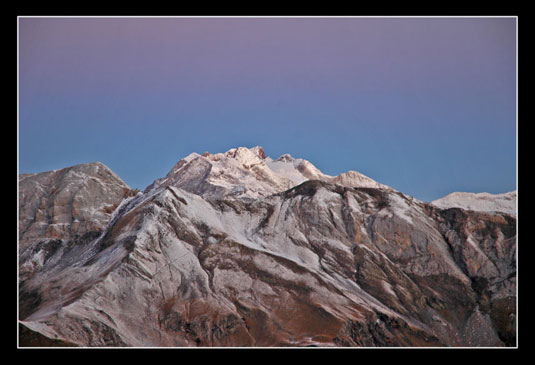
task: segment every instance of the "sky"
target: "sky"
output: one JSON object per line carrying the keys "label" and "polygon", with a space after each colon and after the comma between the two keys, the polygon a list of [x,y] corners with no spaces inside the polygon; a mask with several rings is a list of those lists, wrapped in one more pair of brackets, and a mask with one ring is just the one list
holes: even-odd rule
{"label": "sky", "polygon": [[445,18],[431,17],[276,17],[50,18],[20,17],[18,24],[18,151],[19,173],[40,172],[96,161],[106,164],[133,188],[142,190],[154,180],[167,174],[177,161],[193,152],[222,153],[232,148],[262,146],[269,157],[276,158],[286,153],[308,160],[325,173],[333,176],[352,169],[426,202],[456,191],[502,193],[516,189],[516,72],[516,17]]}

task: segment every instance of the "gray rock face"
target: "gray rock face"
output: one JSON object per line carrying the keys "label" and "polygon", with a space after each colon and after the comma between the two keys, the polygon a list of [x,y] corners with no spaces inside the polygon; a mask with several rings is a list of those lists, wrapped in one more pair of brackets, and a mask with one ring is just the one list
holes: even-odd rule
{"label": "gray rock face", "polygon": [[20,246],[23,250],[27,244],[37,239],[48,238],[70,238],[76,235],[82,235],[90,231],[102,229],[107,223],[112,213],[118,204],[131,190],[120,178],[102,163],[96,162],[38,174],[24,174],[19,176],[19,232]]}
{"label": "gray rock face", "polygon": [[[206,194],[179,176],[181,186],[158,181],[142,194],[124,197],[99,233],[76,244],[69,237],[52,241],[21,257],[21,267],[44,251],[45,263],[23,282],[20,298],[20,318],[24,326],[47,337],[85,346],[507,346],[516,344],[516,218],[504,213],[493,214],[435,207],[390,189],[348,186],[312,179],[284,190],[258,198]],[[205,163],[201,162],[197,171],[207,178]]]}
{"label": "gray rock face", "polygon": [[[122,201],[135,193],[121,179],[106,166],[99,162],[95,162],[38,174],[24,174],[19,176],[19,278],[21,285],[21,298],[32,298],[33,292],[26,286],[31,282],[30,278],[37,274],[36,280],[45,282],[46,273],[52,269],[61,270],[79,259],[80,249],[87,242],[99,236],[109,222],[113,212]],[[33,306],[33,300],[22,300],[20,309],[22,315]]]}

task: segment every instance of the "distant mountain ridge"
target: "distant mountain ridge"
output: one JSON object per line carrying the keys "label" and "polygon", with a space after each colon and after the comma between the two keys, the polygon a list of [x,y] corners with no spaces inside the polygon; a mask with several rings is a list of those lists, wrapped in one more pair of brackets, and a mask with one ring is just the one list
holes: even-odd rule
{"label": "distant mountain ridge", "polygon": [[516,190],[509,192],[500,194],[480,193],[456,192],[449,194],[444,197],[430,202],[434,205],[443,208],[448,208],[455,207],[468,210],[490,212],[502,212],[513,215],[516,215],[517,209],[516,203],[517,199],[517,191]]}

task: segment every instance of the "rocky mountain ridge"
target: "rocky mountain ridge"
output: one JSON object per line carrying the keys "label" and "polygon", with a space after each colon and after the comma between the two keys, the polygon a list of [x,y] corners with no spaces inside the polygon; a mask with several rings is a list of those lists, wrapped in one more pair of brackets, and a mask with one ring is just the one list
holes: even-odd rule
{"label": "rocky mountain ridge", "polygon": [[157,180],[142,192],[135,192],[101,165],[89,164],[42,174],[21,176],[19,184],[19,318],[25,327],[49,338],[83,346],[235,346],[515,346],[516,336],[516,217],[508,214],[469,211],[457,208],[443,209],[407,196],[353,171],[334,178],[323,174],[307,161],[284,155],[273,161],[260,147],[232,149],[223,154],[193,154],[179,161],[166,177]]}

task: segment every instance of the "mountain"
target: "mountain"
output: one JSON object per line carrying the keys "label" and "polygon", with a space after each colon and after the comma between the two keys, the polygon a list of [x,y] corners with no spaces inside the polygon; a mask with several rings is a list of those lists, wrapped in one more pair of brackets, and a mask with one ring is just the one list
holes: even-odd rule
{"label": "mountain", "polygon": [[336,183],[347,186],[382,188],[390,189],[386,186],[378,183],[366,176],[354,171],[350,171],[335,177],[324,174],[308,161],[301,159],[295,159],[287,153],[276,160],[266,156],[262,147],[258,146],[250,149],[243,147],[231,149],[225,153],[211,154],[207,152],[201,155],[194,153],[179,161],[165,177],[157,180],[144,191],[149,192],[162,187],[173,186],[207,198],[221,199],[227,197],[246,199],[259,199],[289,189],[305,181],[314,180]]}
{"label": "mountain", "polygon": [[[54,172],[20,176],[19,199],[21,217],[19,225],[19,319],[24,328],[46,338],[80,346],[233,346],[516,346],[516,217],[507,213],[470,211],[458,208],[445,209],[419,201],[354,171],[334,177],[323,174],[309,162],[286,155],[274,160],[266,156],[262,148],[239,148],[216,154],[192,154],[178,162],[164,178],[158,179],[141,193],[133,191],[105,166],[81,165]],[[30,235],[24,233],[31,224],[41,228]],[[71,227],[83,218],[84,229]],[[56,215],[66,228],[57,230]],[[58,196],[69,196],[70,200],[54,199]],[[76,212],[95,212],[83,216]]]}
{"label": "mountain", "polygon": [[430,202],[434,205],[443,208],[450,208],[455,207],[468,210],[488,212],[503,212],[512,215],[516,215],[517,207],[516,208],[517,190],[501,194],[478,193],[456,192],[449,194],[444,197]]}

